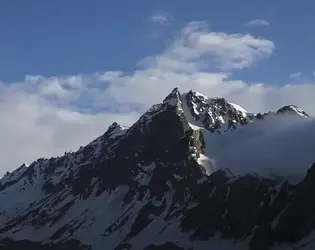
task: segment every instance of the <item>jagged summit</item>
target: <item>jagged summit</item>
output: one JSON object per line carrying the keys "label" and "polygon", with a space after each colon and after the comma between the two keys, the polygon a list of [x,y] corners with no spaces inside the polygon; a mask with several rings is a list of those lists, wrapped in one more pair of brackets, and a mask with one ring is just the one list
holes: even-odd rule
{"label": "jagged summit", "polygon": [[180,93],[177,87],[173,89],[170,94],[168,94],[166,98],[163,101],[164,104],[168,104],[172,105],[173,103],[177,104],[180,100]]}
{"label": "jagged summit", "polygon": [[186,117],[191,126],[195,128],[201,128],[220,134],[234,129],[238,127],[260,119],[266,115],[271,114],[289,113],[296,114],[305,118],[309,118],[308,114],[300,108],[294,105],[284,106],[276,112],[271,111],[263,115],[260,113],[255,114],[247,111],[244,108],[221,97],[208,97],[198,92],[191,90],[189,92],[181,94],[178,88],[174,88],[170,94],[164,99],[163,104],[170,104],[179,108],[179,110],[183,110]]}

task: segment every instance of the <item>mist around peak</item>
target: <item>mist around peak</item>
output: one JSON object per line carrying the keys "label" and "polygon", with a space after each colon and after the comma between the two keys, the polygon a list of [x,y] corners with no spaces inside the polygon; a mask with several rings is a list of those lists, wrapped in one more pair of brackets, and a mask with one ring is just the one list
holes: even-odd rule
{"label": "mist around peak", "polygon": [[207,131],[203,131],[206,143],[206,155],[214,160],[219,168],[228,168],[235,174],[256,173],[263,176],[267,176],[274,175],[299,180],[304,177],[305,173],[315,160],[315,119],[303,119],[290,113],[281,115],[273,114],[261,120],[251,123],[239,128],[235,131],[221,135],[213,135]]}

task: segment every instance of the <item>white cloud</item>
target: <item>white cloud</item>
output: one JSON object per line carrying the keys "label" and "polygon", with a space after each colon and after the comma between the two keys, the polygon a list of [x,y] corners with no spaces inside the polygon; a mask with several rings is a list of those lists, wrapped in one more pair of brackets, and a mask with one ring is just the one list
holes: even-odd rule
{"label": "white cloud", "polygon": [[302,74],[302,72],[297,72],[290,74],[289,77],[292,78],[297,78],[301,76]]}
{"label": "white cloud", "polygon": [[179,87],[182,92],[192,89],[197,90],[209,96],[222,96],[233,102],[240,104],[250,111],[262,112],[276,109],[285,104],[295,104],[301,106],[311,115],[315,115],[313,93],[315,93],[315,84],[311,82],[300,84],[290,84],[279,86],[262,83],[247,83],[241,80],[233,80],[229,78],[231,71],[248,67],[261,60],[271,55],[275,48],[274,43],[269,40],[255,37],[251,35],[231,34],[209,31],[205,22],[192,22],[182,29],[178,37],[160,54],[149,57],[142,61],[139,68],[131,74],[125,74],[119,71],[100,72],[90,75],[79,75],[60,77],[26,76],[25,80],[17,83],[0,83],[0,176],[6,170],[16,168],[24,161],[28,163],[38,157],[62,154],[66,150],[75,149],[103,133],[112,122],[117,121],[128,126],[144,111],[151,105],[162,100],[174,87]]}
{"label": "white cloud", "polygon": [[245,23],[245,26],[252,27],[267,26],[271,25],[270,24],[267,20],[263,19],[253,19],[255,20],[251,20]]}
{"label": "white cloud", "polygon": [[152,66],[155,67],[166,70],[186,70],[194,71],[201,67],[205,68],[210,66],[213,69],[219,68],[221,70],[242,69],[250,66],[257,61],[265,58],[272,54],[275,48],[275,44],[271,41],[263,38],[258,38],[248,34],[229,34],[221,32],[210,32],[206,22],[191,22],[181,30],[181,36],[175,41],[170,46],[165,52],[158,56],[147,58],[145,62],[151,62]]}
{"label": "white cloud", "polygon": [[[116,120],[124,124],[130,124],[138,117],[138,113],[129,111],[125,113],[101,112],[91,113],[87,113],[80,109],[75,103],[80,101],[80,95],[84,94],[85,90],[89,90],[88,95],[98,97],[93,91],[86,86],[89,82],[86,77],[83,81],[80,76],[75,76],[64,78],[47,78],[39,76],[27,76],[23,82],[15,83],[9,85],[4,83],[0,84],[0,114],[1,118],[0,127],[0,176],[7,170],[11,170],[17,167],[24,162],[29,163],[41,156],[46,157],[61,155],[67,150],[74,150],[81,145],[85,145],[92,139],[102,134],[112,122]],[[86,105],[93,107],[92,98],[87,97],[88,104]]]}
{"label": "white cloud", "polygon": [[163,12],[165,13],[154,14],[156,15],[151,16],[151,21],[154,23],[161,25],[166,25],[170,24],[170,17],[171,17],[169,13]]}

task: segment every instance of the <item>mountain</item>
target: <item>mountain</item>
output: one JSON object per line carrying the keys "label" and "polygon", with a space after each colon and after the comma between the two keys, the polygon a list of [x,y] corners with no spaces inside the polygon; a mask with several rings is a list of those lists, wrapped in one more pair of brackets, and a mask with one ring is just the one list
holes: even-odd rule
{"label": "mountain", "polygon": [[34,249],[45,250],[60,249],[123,250],[200,249],[248,249],[252,250],[285,249],[315,249],[315,198],[312,194],[315,190],[315,122],[303,110],[293,105],[284,106],[277,111],[262,114],[251,113],[223,98],[209,98],[197,92],[180,93],[176,87],[160,104],[153,106],[129,128],[113,123],[105,133],[77,151],[63,154],[64,156],[47,159],[42,158],[35,161],[28,166],[24,164],[11,173],[7,173],[0,181],[0,250]]}

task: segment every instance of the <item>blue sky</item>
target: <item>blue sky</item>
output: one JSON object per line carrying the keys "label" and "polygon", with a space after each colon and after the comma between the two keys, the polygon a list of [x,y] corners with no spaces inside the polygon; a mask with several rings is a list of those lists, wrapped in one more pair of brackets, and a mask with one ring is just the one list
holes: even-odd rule
{"label": "blue sky", "polygon": [[288,104],[298,105],[312,116],[315,116],[315,82],[314,71],[315,31],[313,27],[315,0],[193,0],[125,1],[47,0],[11,0],[0,2],[0,158],[0,175],[6,170],[15,168],[24,162],[29,163],[37,158],[63,154],[67,150],[74,150],[102,134],[110,124],[116,121],[124,125],[130,125],[150,106],[161,101],[174,87],[178,87],[182,93],[192,89],[211,97],[219,96],[242,106],[250,112],[267,112]]}
{"label": "blue sky", "polygon": [[[163,50],[168,40],[175,36],[179,29],[191,20],[205,20],[209,22],[211,30],[232,33],[250,33],[256,36],[262,36],[275,42],[277,49],[269,60],[262,61],[258,66],[235,73],[235,77],[248,81],[265,82],[272,84],[283,84],[290,80],[288,75],[300,71],[307,77],[311,77],[314,69],[315,39],[315,33],[312,25],[315,21],[313,13],[315,9],[315,2],[311,0],[266,0],[262,1],[254,0],[229,0],[211,1],[207,0],[187,1],[143,1],[103,1],[97,0],[91,1],[75,0],[63,1],[58,0],[52,1],[28,1],[12,0],[0,2],[0,29],[1,33],[0,48],[0,79],[4,81],[14,81],[23,79],[26,74],[50,76],[88,73],[107,70],[120,70],[126,72],[134,71],[137,61],[146,56],[158,53]],[[149,21],[153,15],[169,15],[170,24],[162,27]],[[249,27],[243,24],[253,19],[266,19],[271,25],[262,27]]]}

